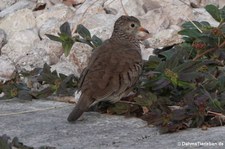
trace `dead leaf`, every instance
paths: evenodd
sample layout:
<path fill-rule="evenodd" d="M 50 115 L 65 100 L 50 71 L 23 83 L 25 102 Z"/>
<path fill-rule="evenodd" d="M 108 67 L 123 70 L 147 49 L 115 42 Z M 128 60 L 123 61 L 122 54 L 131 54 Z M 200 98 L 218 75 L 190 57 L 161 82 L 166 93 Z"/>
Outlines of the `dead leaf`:
<path fill-rule="evenodd" d="M 149 112 L 149 109 L 146 107 L 142 107 L 143 110 L 143 114 L 145 114 Z"/>
<path fill-rule="evenodd" d="M 75 0 L 63 0 L 63 3 L 68 6 L 73 6 L 77 4 L 77 1 Z"/>

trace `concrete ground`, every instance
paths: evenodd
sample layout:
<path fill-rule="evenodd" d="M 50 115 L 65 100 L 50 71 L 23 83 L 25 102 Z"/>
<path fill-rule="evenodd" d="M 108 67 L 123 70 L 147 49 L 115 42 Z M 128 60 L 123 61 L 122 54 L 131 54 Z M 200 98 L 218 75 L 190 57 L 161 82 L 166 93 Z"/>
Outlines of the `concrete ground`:
<path fill-rule="evenodd" d="M 170 134 L 165 134 L 161 135 L 157 129 L 148 127 L 144 121 L 136 118 L 125 118 L 122 116 L 113 116 L 90 112 L 84 114 L 82 121 L 80 120 L 73 124 L 67 122 L 66 119 L 74 105 L 60 102 L 42 100 L 24 101 L 17 99 L 12 100 L 0 100 L 0 136 L 6 134 L 12 138 L 16 136 L 26 145 L 36 147 L 44 146 L 44 145 L 56 147 L 58 149 L 134 149 L 184 149 L 188 148 L 209 149 L 219 149 L 225 148 L 225 127 L 220 127 L 210 128 L 206 131 L 199 129 L 190 129 Z M 33 110 L 33 112 L 23 112 L 26 111 L 30 111 Z"/>

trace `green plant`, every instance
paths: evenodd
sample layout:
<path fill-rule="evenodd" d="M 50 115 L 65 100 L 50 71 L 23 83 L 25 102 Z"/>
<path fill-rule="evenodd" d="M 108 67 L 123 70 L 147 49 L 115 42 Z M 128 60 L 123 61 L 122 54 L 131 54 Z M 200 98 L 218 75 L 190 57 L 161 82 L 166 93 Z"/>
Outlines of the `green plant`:
<path fill-rule="evenodd" d="M 9 80 L 4 83 L 0 82 L 0 92 L 4 92 L 4 96 L 0 98 L 1 99 L 9 99 L 14 97 L 18 97 L 22 99 L 25 99 L 30 100 L 33 98 L 37 99 L 42 98 L 46 98 L 53 95 L 62 96 L 71 96 L 74 94 L 75 90 L 77 87 L 78 78 L 77 78 L 73 75 L 66 76 L 66 75 L 59 73 L 59 74 L 55 71 L 51 72 L 51 68 L 49 65 L 45 64 L 42 68 L 36 68 L 31 71 L 28 71 L 16 72 L 13 79 Z"/>
<path fill-rule="evenodd" d="M 199 22 L 198 21 L 188 22 L 184 23 L 182 26 L 184 29 L 179 32 L 179 34 L 184 35 L 183 39 L 189 46 L 189 50 L 194 50 L 194 52 L 191 52 L 193 60 L 196 60 L 200 58 L 216 59 L 221 60 L 225 58 L 225 53 L 224 49 L 225 43 L 225 6 L 219 10 L 216 6 L 212 5 L 207 5 L 205 8 L 208 13 L 219 23 L 219 25 L 215 27 L 210 25 L 209 23 L 205 21 Z"/>
<path fill-rule="evenodd" d="M 214 19 L 220 24 L 216 27 L 211 26 L 208 22 L 203 21 L 203 22 L 194 21 L 186 22 L 182 25 L 183 29 L 178 33 L 183 35 L 184 42 L 167 51 L 159 53 L 157 56 L 151 56 L 145 66 L 145 70 L 146 78 L 143 84 L 143 89 L 151 92 L 157 96 L 156 102 L 152 104 L 147 113 L 143 114 L 142 118 L 152 124 L 160 126 L 162 132 L 172 132 L 190 127 L 213 126 L 223 125 L 225 123 L 224 119 L 225 109 L 225 81 L 224 83 L 225 75 L 224 65 L 225 47 L 225 24 L 224 26 L 225 18 L 225 7 L 219 9 L 213 5 L 207 5 L 205 8 Z"/>
<path fill-rule="evenodd" d="M 76 31 L 78 34 L 79 35 L 72 36 L 72 34 L 69 23 L 67 22 L 66 22 L 60 26 L 60 33 L 58 33 L 58 36 L 53 35 L 49 34 L 46 34 L 46 36 L 50 39 L 54 41 L 60 42 L 61 43 L 63 48 L 64 48 L 64 52 L 65 56 L 68 56 L 72 47 L 75 42 L 79 42 L 82 43 L 87 44 L 93 48 L 95 48 L 102 44 L 102 40 L 95 35 L 91 36 L 91 34 L 88 29 L 81 24 L 78 25 Z"/>

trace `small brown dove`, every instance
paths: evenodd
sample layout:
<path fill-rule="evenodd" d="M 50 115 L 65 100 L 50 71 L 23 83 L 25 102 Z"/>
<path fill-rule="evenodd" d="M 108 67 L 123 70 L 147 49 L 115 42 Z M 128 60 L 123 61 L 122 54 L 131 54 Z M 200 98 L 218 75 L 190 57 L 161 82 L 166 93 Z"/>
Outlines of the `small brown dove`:
<path fill-rule="evenodd" d="M 82 114 L 84 112 L 89 109 L 89 107 L 101 101 L 109 101 L 114 103 L 118 101 L 132 91 L 133 87 L 138 80 L 140 74 L 142 70 L 142 60 L 141 51 L 140 47 L 139 42 L 149 36 L 149 32 L 141 26 L 140 21 L 136 18 L 132 16 L 121 16 L 115 23 L 113 32 L 111 38 L 105 41 L 104 41 L 102 45 L 95 49 L 89 61 L 88 66 L 84 70 L 81 75 L 79 83 L 79 89 L 81 93 L 80 99 L 75 107 L 68 117 L 68 122 L 76 121 Z"/>

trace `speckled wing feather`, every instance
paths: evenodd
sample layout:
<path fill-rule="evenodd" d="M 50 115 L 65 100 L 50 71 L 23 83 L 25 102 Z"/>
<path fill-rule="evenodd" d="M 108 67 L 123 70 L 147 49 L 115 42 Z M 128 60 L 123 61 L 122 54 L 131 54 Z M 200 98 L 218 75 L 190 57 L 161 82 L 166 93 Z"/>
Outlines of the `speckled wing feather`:
<path fill-rule="evenodd" d="M 91 57 L 88 65 L 82 73 L 80 78 L 79 85 L 79 89 L 82 93 L 80 98 L 77 104 L 73 110 L 68 117 L 68 121 L 74 121 L 79 118 L 81 114 L 89 108 L 89 106 L 103 100 L 107 100 L 112 102 L 116 102 L 126 95 L 131 91 L 133 86 L 137 81 L 141 72 L 142 64 L 142 60 L 139 48 L 134 46 L 129 43 L 125 43 L 123 42 L 119 43 L 111 39 L 104 42 L 103 45 L 96 49 L 95 50 Z"/>
<path fill-rule="evenodd" d="M 83 75 L 81 80 L 80 87 L 82 93 L 86 93 L 90 95 L 97 102 L 102 100 L 111 96 L 119 98 L 129 89 L 136 83 L 141 72 L 142 62 L 141 55 L 139 49 L 134 48 L 138 48 L 128 43 L 119 43 L 112 40 L 107 40 L 101 47 L 96 49 L 91 58 L 89 64 L 86 69 Z"/>

